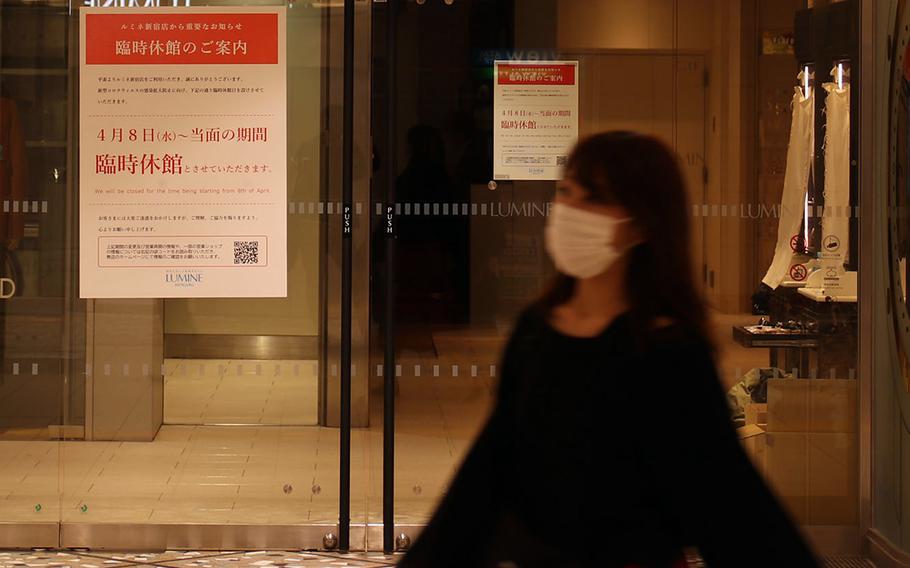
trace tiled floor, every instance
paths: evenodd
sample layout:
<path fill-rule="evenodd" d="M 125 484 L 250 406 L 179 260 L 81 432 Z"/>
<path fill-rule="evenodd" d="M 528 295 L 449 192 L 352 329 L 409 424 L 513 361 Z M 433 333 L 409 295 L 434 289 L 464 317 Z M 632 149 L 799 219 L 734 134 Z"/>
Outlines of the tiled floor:
<path fill-rule="evenodd" d="M 44 550 L 20 552 L 0 552 L 0 568 L 145 568 L 150 567 L 173 568 L 315 568 L 320 567 L 374 568 L 393 567 L 401 555 L 388 556 L 378 553 L 341 554 L 318 552 L 293 552 L 267 551 L 243 552 L 171 551 L 160 553 L 122 553 L 80 552 Z M 826 558 L 826 567 L 831 568 L 875 568 L 870 561 L 857 557 Z M 696 558 L 689 558 L 689 568 L 703 568 L 705 564 Z"/>
<path fill-rule="evenodd" d="M 195 425 L 237 424 L 248 425 L 314 425 L 318 423 L 318 403 L 317 362 L 304 360 L 261 361 L 255 360 L 203 360 L 169 359 L 165 361 L 164 411 L 166 424 Z"/>
<path fill-rule="evenodd" d="M 147 567 L 178 568 L 308 568 L 325 567 L 378 568 L 394 566 L 396 557 L 374 553 L 338 554 L 315 552 L 235 552 L 175 551 L 160 553 L 109 553 L 57 551 L 6 552 L 0 551 L 0 568 L 143 568 Z"/>
<path fill-rule="evenodd" d="M 122 522 L 299 523 L 337 520 L 337 431 L 314 427 L 221 427 L 165 426 L 154 442 L 5 442 L 0 445 L 0 517 L 6 521 L 43 521 Z M 363 439 L 363 432 L 356 432 L 355 438 Z"/>
<path fill-rule="evenodd" d="M 164 426 L 154 442 L 0 441 L 0 520 L 15 521 L 130 522 L 287 523 L 336 522 L 338 494 L 338 430 L 315 427 L 267 427 Z M 404 523 L 424 521 L 479 424 L 489 402 L 489 379 L 444 379 L 401 378 L 401 419 L 396 439 L 399 466 L 396 483 L 398 521 Z M 381 431 L 373 429 L 352 432 L 352 514 L 355 521 L 377 521 L 381 516 Z"/>
<path fill-rule="evenodd" d="M 300 397 L 315 399 L 315 373 L 308 362 L 168 361 L 167 419 L 191 425 L 165 425 L 154 442 L 0 441 L 0 520 L 8 522 L 50 521 L 169 523 L 175 522 L 293 524 L 337 521 L 339 443 L 338 430 L 313 426 L 266 426 L 262 424 L 313 420 L 308 404 L 298 415 Z M 493 328 L 437 332 L 423 347 L 418 343 L 404 350 L 399 359 L 396 449 L 396 520 L 400 523 L 424 523 L 488 412 L 497 378 L 496 365 L 505 330 Z M 352 432 L 352 519 L 355 523 L 380 521 L 382 476 L 381 391 L 372 394 L 373 427 Z M 748 368 L 767 364 L 767 351 L 742 349 L 729 340 L 731 323 L 753 321 L 752 316 L 720 316 L 717 321 L 721 376 L 729 384 Z M 258 424 L 251 426 L 204 426 L 191 424 L 214 422 Z M 191 396 L 186 385 L 200 390 Z"/>

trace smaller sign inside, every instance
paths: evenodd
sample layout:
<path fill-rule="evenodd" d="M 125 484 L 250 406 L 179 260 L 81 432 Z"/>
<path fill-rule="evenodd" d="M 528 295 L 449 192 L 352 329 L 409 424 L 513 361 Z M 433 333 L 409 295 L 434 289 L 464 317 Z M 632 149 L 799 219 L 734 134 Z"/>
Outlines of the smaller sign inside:
<path fill-rule="evenodd" d="M 578 61 L 495 61 L 494 66 L 494 163 L 493 179 L 498 180 L 556 180 L 561 178 L 568 154 L 578 137 L 579 128 L 578 105 Z"/>

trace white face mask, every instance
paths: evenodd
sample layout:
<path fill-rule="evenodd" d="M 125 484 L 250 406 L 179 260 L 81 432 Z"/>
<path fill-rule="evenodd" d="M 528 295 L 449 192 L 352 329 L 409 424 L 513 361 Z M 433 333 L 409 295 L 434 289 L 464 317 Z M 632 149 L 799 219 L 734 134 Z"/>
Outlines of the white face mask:
<path fill-rule="evenodd" d="M 559 203 L 554 203 L 547 221 L 545 232 L 545 242 L 547 250 L 558 270 L 567 275 L 577 278 L 590 278 L 605 272 L 623 253 L 615 247 L 614 240 L 619 224 L 628 220 L 583 210 L 578 208 Z"/>

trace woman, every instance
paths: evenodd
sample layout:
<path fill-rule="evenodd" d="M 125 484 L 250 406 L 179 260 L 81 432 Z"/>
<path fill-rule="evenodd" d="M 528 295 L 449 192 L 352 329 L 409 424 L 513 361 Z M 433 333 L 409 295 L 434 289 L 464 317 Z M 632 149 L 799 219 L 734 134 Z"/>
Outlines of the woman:
<path fill-rule="evenodd" d="M 468 454 L 435 515 L 401 563 L 402 567 L 663 567 L 684 565 L 683 548 L 696 547 L 710 567 L 815 567 L 817 561 L 743 452 L 733 427 L 715 369 L 706 308 L 693 279 L 685 188 L 672 152 L 652 137 L 613 131 L 583 140 L 570 155 L 546 228 L 546 246 L 559 272 L 550 290 L 522 314 L 506 347 L 497 403 L 491 417 Z"/>

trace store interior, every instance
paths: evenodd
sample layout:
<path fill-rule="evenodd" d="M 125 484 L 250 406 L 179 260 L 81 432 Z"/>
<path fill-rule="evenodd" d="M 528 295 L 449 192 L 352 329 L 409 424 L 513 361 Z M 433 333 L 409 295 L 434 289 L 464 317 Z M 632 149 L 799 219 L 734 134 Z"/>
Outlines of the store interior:
<path fill-rule="evenodd" d="M 805 0 L 646 0 L 431 0 L 400 3 L 394 53 L 388 53 L 384 20 L 375 16 L 365 40 L 369 110 L 362 109 L 367 137 L 357 143 L 360 226 L 366 235 L 357 250 L 360 283 L 368 293 L 354 325 L 367 340 L 357 375 L 364 385 L 352 435 L 352 521 L 381 523 L 383 376 L 388 271 L 395 273 L 395 519 L 399 524 L 423 524 L 484 420 L 495 392 L 499 354 L 516 314 L 554 275 L 541 240 L 553 181 L 492 181 L 492 62 L 500 59 L 579 61 L 580 134 L 619 129 L 654 134 L 675 149 L 690 192 L 695 270 L 712 310 L 720 377 L 741 411 L 739 433 L 757 465 L 802 525 L 843 528 L 812 535 L 837 550 L 858 547 L 858 452 L 857 448 L 855 178 L 849 165 L 856 142 L 846 101 L 846 155 L 826 146 L 820 91 L 846 93 L 858 76 L 851 13 L 857 1 L 808 6 Z M 331 289 L 339 269 L 330 237 L 337 151 L 329 115 L 339 109 L 331 94 L 337 79 L 338 10 L 316 2 L 297 2 L 288 17 L 289 298 L 283 299 L 80 300 L 75 285 L 74 131 L 75 22 L 66 5 L 5 2 L 0 7 L 0 91 L 21 123 L 22 174 L 0 194 L 18 244 L 4 262 L 17 283 L 15 296 L 5 299 L 0 404 L 0 523 L 332 524 L 338 521 L 339 432 L 329 409 L 337 373 L 330 350 L 338 334 Z M 388 263 L 375 205 L 384 203 L 391 183 L 401 210 L 395 260 Z M 844 201 L 830 223 L 817 213 L 837 178 Z M 408 212 L 417 204 L 466 207 L 465 214 L 416 215 Z M 802 101 L 816 98 L 799 130 L 810 145 L 797 152 L 794 135 Z M 832 51 L 816 52 L 832 29 L 847 39 Z M 842 256 L 826 256 L 826 237 L 837 230 Z M 837 280 L 822 281 L 824 269 L 837 265 Z"/>

